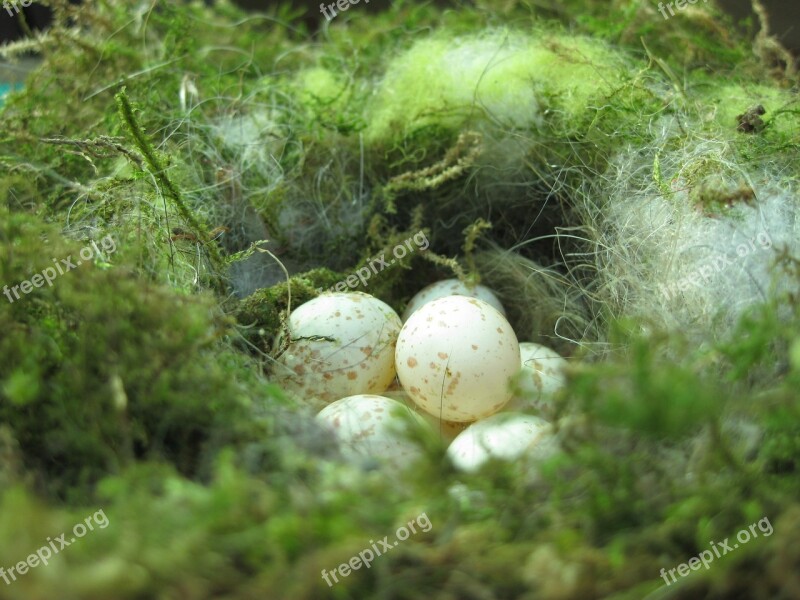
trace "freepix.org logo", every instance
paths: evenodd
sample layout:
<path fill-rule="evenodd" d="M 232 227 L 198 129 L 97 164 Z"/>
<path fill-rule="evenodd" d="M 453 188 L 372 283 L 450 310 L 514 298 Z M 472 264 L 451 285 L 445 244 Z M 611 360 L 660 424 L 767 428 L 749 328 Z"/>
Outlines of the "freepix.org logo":
<path fill-rule="evenodd" d="M 372 275 L 376 275 L 385 269 L 395 265 L 397 261 L 418 250 L 423 251 L 429 247 L 429 242 L 424 231 L 420 231 L 396 246 L 392 250 L 393 259 L 387 261 L 385 253 L 369 259 L 363 267 L 328 289 L 329 292 L 341 292 L 358 287 L 359 283 L 366 287 Z M 319 292 L 324 291 L 320 288 Z"/>
<path fill-rule="evenodd" d="M 0 567 L 0 576 L 6 585 L 10 585 L 30 570 L 41 565 L 47 566 L 53 556 L 85 536 L 89 532 L 95 530 L 95 524 L 100 529 L 105 529 L 109 524 L 109 520 L 102 508 L 92 515 L 88 516 L 81 522 L 75 524 L 72 529 L 72 536 L 67 540 L 67 533 L 63 533 L 55 538 L 47 537 L 47 543 L 23 560 L 10 567 Z"/>
<path fill-rule="evenodd" d="M 387 535 L 379 541 L 369 540 L 371 547 L 365 548 L 348 560 L 330 571 L 323 569 L 321 573 L 322 579 L 327 583 L 328 587 L 332 587 L 334 583 L 339 583 L 339 577 L 348 577 L 352 571 L 358 570 L 364 565 L 368 570 L 375 558 L 384 554 L 408 539 L 410 535 L 418 533 L 417 525 L 424 534 L 432 529 L 432 524 L 426 513 L 423 512 L 405 525 L 399 527 L 395 533 L 396 540 L 392 542 Z"/>
<path fill-rule="evenodd" d="M 9 16 L 13 17 L 20 12 L 21 8 L 27 8 L 33 4 L 33 0 L 21 0 L 18 2 L 14 2 L 4 1 L 2 5 L 4 9 L 8 12 Z"/>
<path fill-rule="evenodd" d="M 728 543 L 729 537 L 719 542 L 710 542 L 711 550 L 704 550 L 684 563 L 680 564 L 676 567 L 668 570 L 662 567 L 660 574 L 667 586 L 678 581 L 676 574 L 681 577 L 686 577 L 692 571 L 698 570 L 703 566 L 707 571 L 715 558 L 720 558 L 737 549 L 751 540 L 759 537 L 759 530 L 764 537 L 769 537 L 773 532 L 773 527 L 767 516 L 752 524 L 746 529 L 740 530 L 736 535 L 737 542 Z"/>
<path fill-rule="evenodd" d="M 116 244 L 111 236 L 107 235 L 100 240 L 100 246 L 94 241 L 88 246 L 81 249 L 79 253 L 79 259 L 73 260 L 72 254 L 65 259 L 52 259 L 54 266 L 45 268 L 41 272 L 32 276 L 29 280 L 25 280 L 14 286 L 4 285 L 3 292 L 10 304 L 21 298 L 20 293 L 27 295 L 35 288 L 42 287 L 46 282 L 49 288 L 58 276 L 76 268 L 96 257 L 103 255 L 103 250 L 107 254 L 113 253 L 116 249 Z"/>

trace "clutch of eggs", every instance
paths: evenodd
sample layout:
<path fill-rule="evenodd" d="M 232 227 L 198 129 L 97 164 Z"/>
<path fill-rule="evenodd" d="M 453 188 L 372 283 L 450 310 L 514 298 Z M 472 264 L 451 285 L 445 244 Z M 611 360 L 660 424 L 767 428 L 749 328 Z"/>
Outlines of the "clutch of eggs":
<path fill-rule="evenodd" d="M 384 392 L 395 378 L 394 358 L 396 341 L 402 324 L 394 310 L 379 299 L 361 292 L 325 293 L 301 305 L 290 314 L 288 325 L 290 337 L 287 349 L 278 357 L 273 377 L 287 391 L 307 400 L 317 398 L 327 402 L 358 394 L 372 394 Z"/>
<path fill-rule="evenodd" d="M 521 362 L 519 344 L 512 328 L 504 316 L 487 302 L 473 297 L 452 295 L 425 303 L 409 317 L 399 333 L 395 355 L 397 374 L 403 388 L 418 406 L 438 419 L 454 422 L 471 422 L 488 416 L 500 410 L 511 398 L 510 380 L 519 371 Z"/>

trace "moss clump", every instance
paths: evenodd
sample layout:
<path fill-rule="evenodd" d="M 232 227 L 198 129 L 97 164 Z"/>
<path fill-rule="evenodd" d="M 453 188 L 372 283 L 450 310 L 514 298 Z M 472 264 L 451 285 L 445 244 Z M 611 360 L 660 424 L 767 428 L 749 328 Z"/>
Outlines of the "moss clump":
<path fill-rule="evenodd" d="M 800 122 L 797 117 L 798 98 L 796 94 L 778 88 L 756 83 L 743 82 L 739 84 L 711 85 L 704 95 L 704 105 L 700 109 L 724 131 L 736 130 L 741 133 L 757 133 L 771 136 L 774 141 L 796 139 Z M 758 115 L 762 120 L 762 126 L 756 131 L 743 131 L 741 126 L 743 118 L 749 111 L 755 111 L 760 105 L 764 111 Z"/>
<path fill-rule="evenodd" d="M 496 31 L 480 36 L 453 39 L 444 34 L 418 42 L 388 65 L 388 71 L 371 103 L 366 140 L 389 147 L 418 130 L 434 125 L 457 130 L 477 126 L 479 122 L 493 123 L 496 127 L 538 131 L 549 121 L 556 120 L 555 129 L 570 131 L 582 114 L 622 84 L 625 78 L 624 57 L 594 40 L 542 32 L 525 35 L 511 31 Z"/>
<path fill-rule="evenodd" d="M 208 296 L 185 297 L 132 276 L 134 271 L 113 260 L 113 266 L 83 265 L 58 277 L 51 286 L 41 287 L 13 302 L 0 304 L 0 317 L 5 333 L 0 343 L 3 359 L 0 371 L 0 419 L 11 426 L 22 453 L 24 465 L 35 476 L 42 491 L 53 496 L 82 497 L 102 476 L 119 472 L 137 460 L 168 460 L 185 474 L 199 474 L 220 443 L 237 444 L 257 439 L 270 430 L 270 418 L 254 419 L 254 410 L 271 396 L 257 376 L 250 361 L 221 344 L 230 327 Z M 60 233 L 31 216 L 2 209 L 0 270 L 4 281 L 20 282 L 52 264 L 42 256 L 78 257 L 80 247 L 61 238 Z"/>
<path fill-rule="evenodd" d="M 258 291 L 245 298 L 237 307 L 235 317 L 243 328 L 242 333 L 245 338 L 266 353 L 272 352 L 272 343 L 279 333 L 288 310 L 298 306 L 316 297 L 321 290 L 330 288 L 342 280 L 342 276 L 326 268 L 318 268 L 290 278 L 288 281 Z"/>

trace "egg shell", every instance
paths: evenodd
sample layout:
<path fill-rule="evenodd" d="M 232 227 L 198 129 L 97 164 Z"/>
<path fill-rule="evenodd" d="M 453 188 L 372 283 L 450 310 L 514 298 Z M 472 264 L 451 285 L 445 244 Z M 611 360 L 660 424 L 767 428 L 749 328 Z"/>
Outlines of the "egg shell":
<path fill-rule="evenodd" d="M 360 292 L 326 293 L 302 305 L 291 313 L 288 325 L 292 340 L 285 351 L 278 358 L 273 378 L 287 391 L 301 398 L 318 398 L 326 402 L 357 394 L 384 392 L 395 378 L 394 351 L 401 324 L 399 317 L 388 305 L 373 296 Z"/>
<path fill-rule="evenodd" d="M 539 459 L 549 456 L 556 447 L 552 427 L 546 420 L 536 416 L 517 413 L 499 413 L 471 425 L 454 440 L 448 448 L 447 455 L 456 468 L 465 472 L 474 473 L 492 459 L 507 461 Z"/>
<path fill-rule="evenodd" d="M 437 299 L 453 295 L 459 295 L 477 298 L 488 303 L 505 316 L 506 312 L 502 304 L 492 290 L 480 284 L 470 287 L 456 279 L 449 279 L 436 282 L 425 287 L 412 297 L 402 315 L 402 321 L 405 322 L 414 312 L 427 303 Z"/>
<path fill-rule="evenodd" d="M 412 315 L 403 327 L 398 338 L 396 353 L 396 365 L 398 377 L 403 388 L 420 408 L 439 419 L 456 422 L 471 422 L 490 415 L 500 410 L 511 398 L 510 379 L 520 368 L 519 345 L 512 328 L 501 313 L 484 301 L 469 297 L 455 295 L 435 300 L 423 306 Z"/>
<path fill-rule="evenodd" d="M 422 418 L 400 402 L 383 396 L 362 394 L 340 399 L 330 404 L 317 414 L 316 419 L 331 429 L 336 437 L 343 455 L 351 462 L 364 464 L 376 459 L 397 468 L 405 468 L 422 455 L 421 449 L 408 435 L 412 428 L 417 427 L 427 431 L 430 427 Z"/>
<path fill-rule="evenodd" d="M 552 416 L 552 406 L 549 401 L 553 395 L 566 384 L 565 370 L 568 364 L 566 360 L 554 350 L 540 344 L 529 342 L 521 342 L 520 346 L 521 360 L 521 369 L 514 379 L 514 396 L 504 410 L 518 411 L 534 409 L 546 417 Z"/>
<path fill-rule="evenodd" d="M 424 419 L 430 426 L 437 438 L 449 444 L 454 439 L 472 423 L 465 423 L 453 422 L 442 420 L 422 410 L 417 406 L 406 392 L 402 390 L 396 390 L 390 389 L 383 393 L 384 396 L 398 401 Z"/>

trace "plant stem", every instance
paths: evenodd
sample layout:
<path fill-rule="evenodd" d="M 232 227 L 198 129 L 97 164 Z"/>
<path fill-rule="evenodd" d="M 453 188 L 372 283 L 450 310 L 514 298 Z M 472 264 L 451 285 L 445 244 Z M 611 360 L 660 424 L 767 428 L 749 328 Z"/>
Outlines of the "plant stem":
<path fill-rule="evenodd" d="M 214 274 L 212 279 L 215 287 L 221 293 L 225 293 L 226 285 L 219 275 L 224 261 L 215 242 L 211 240 L 208 230 L 191 212 L 186 205 L 178 189 L 167 175 L 166 169 L 161 163 L 153 147 L 136 119 L 124 87 L 115 97 L 121 119 L 127 127 L 136 146 L 155 177 L 168 197 L 173 201 L 179 213 L 194 230 L 196 236 L 200 239 L 207 250 Z"/>

